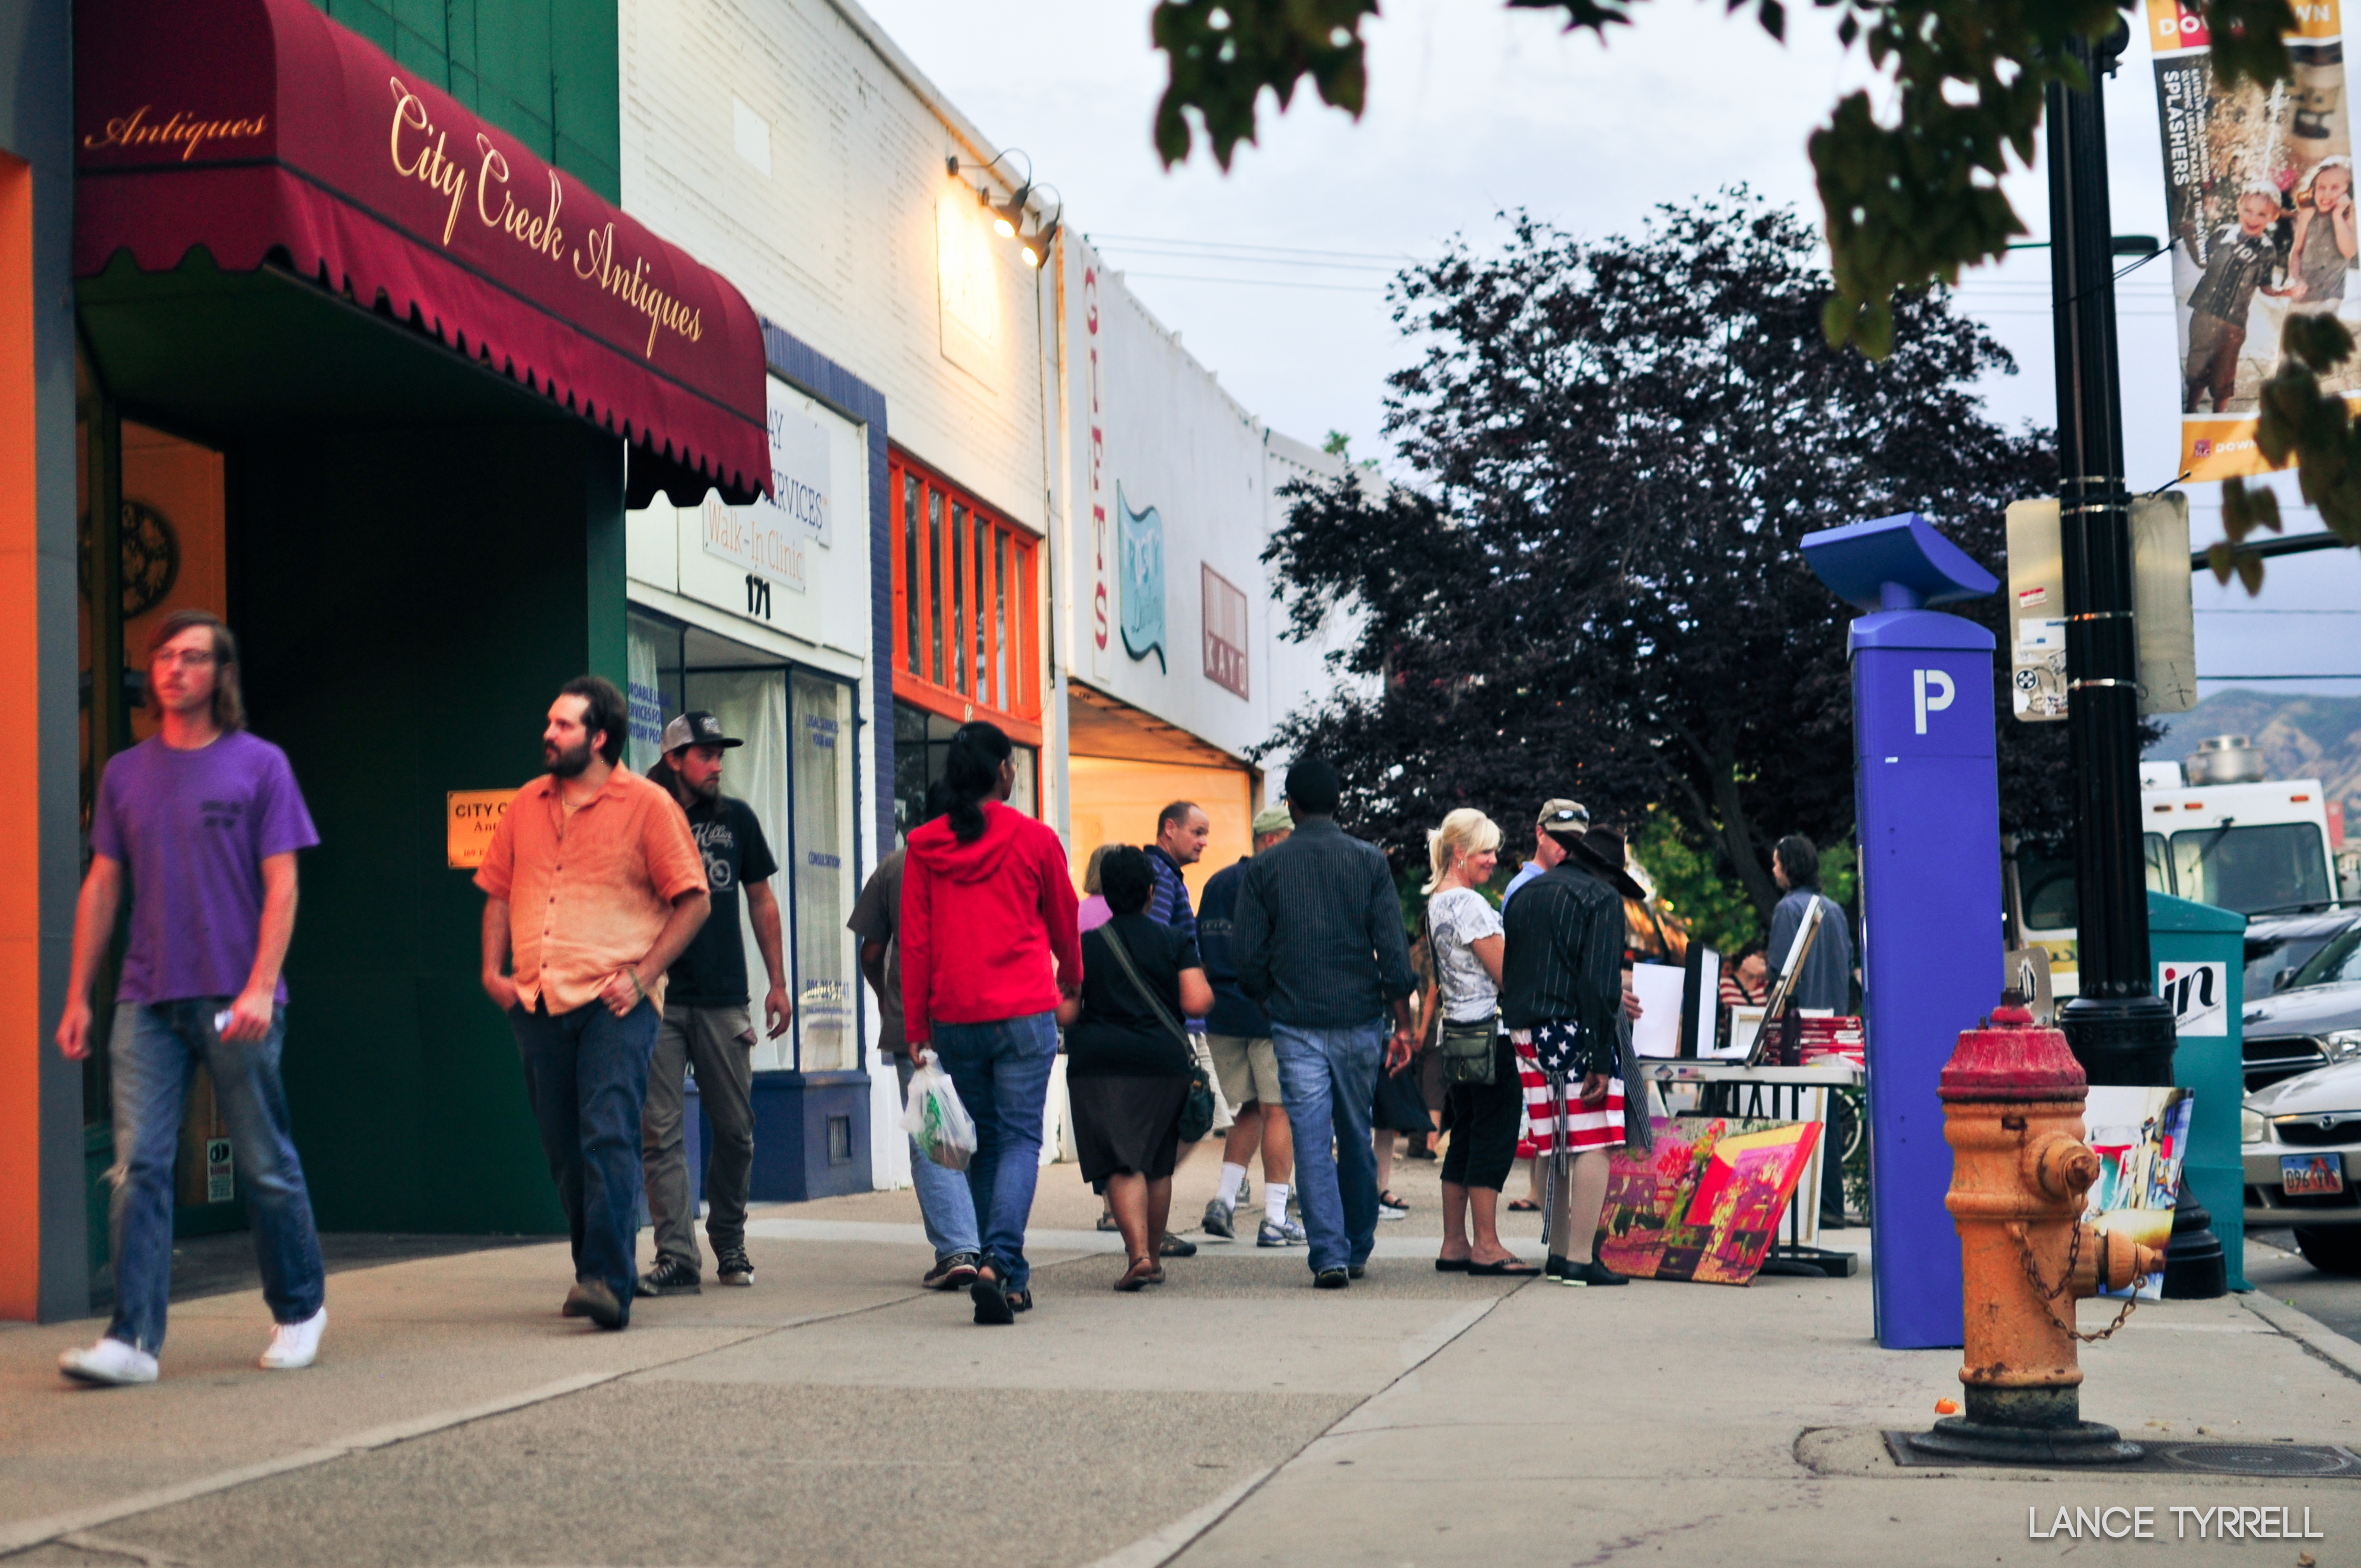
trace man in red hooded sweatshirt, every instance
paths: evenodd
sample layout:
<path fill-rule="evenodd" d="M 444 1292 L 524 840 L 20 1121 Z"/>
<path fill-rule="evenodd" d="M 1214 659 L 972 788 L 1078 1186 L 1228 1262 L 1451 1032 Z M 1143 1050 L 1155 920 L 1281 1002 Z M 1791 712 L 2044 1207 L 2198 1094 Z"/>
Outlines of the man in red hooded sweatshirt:
<path fill-rule="evenodd" d="M 967 1172 L 984 1255 L 970 1289 L 979 1324 L 1006 1324 L 1032 1305 L 1023 1243 L 1037 1179 L 1048 1085 L 1058 1046 L 1054 1013 L 1061 993 L 1078 994 L 1082 979 L 1075 898 L 1064 848 L 1052 829 L 1005 805 L 1016 779 L 1011 742 L 995 726 L 975 721 L 961 727 L 950 743 L 945 779 L 953 799 L 950 811 L 910 833 L 904 872 L 900 942 L 906 1040 L 914 1060 L 931 1046 L 977 1125 L 978 1146 Z"/>

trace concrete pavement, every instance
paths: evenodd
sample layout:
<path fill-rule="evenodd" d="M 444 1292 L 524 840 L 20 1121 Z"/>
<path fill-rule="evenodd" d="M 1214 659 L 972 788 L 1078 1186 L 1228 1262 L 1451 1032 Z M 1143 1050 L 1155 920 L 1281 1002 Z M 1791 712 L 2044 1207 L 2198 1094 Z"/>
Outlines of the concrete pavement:
<path fill-rule="evenodd" d="M 1036 1217 L 1037 1310 L 1008 1331 L 974 1329 L 964 1302 L 916 1289 L 927 1255 L 906 1191 L 759 1212 L 752 1241 L 757 1288 L 639 1303 L 629 1332 L 605 1335 L 555 1316 L 567 1275 L 562 1245 L 533 1245 L 335 1275 L 325 1356 L 312 1371 L 271 1376 L 251 1367 L 267 1332 L 258 1296 L 222 1296 L 176 1308 L 159 1387 L 75 1391 L 55 1378 L 55 1350 L 95 1332 L 95 1323 L 0 1330 L 0 1550 L 32 1563 L 350 1564 L 909 1563 L 952 1555 L 1034 1563 L 1793 1562 L 2114 1560 L 2361 1561 L 2361 1482 L 1896 1470 L 1874 1434 L 1930 1421 L 1936 1398 L 1956 1394 L 1957 1353 L 1886 1354 L 1869 1343 L 1869 1280 L 1762 1279 L 1747 1290 L 1675 1284 L 1579 1291 L 1433 1274 L 1434 1167 L 1405 1163 L 1394 1184 L 1415 1206 L 1350 1292 L 1312 1293 L 1301 1253 L 1209 1245 L 1161 1289 L 1119 1297 L 1105 1288 L 1120 1268 L 1070 1167 L 1046 1169 Z M 2144 1308 L 2114 1340 L 2086 1351 L 2085 1412 L 2139 1436 L 2218 1436 L 2361 1445 L 2361 1347 L 2269 1297 Z M 2172 1504 L 2309 1507 L 2319 1541 L 2171 1541 Z M 2026 1511 L 2148 1505 L 2162 1541 L 2028 1540 Z M 1180 1214 L 1201 1211 L 1214 1171 L 1207 1150 L 1182 1170 Z"/>

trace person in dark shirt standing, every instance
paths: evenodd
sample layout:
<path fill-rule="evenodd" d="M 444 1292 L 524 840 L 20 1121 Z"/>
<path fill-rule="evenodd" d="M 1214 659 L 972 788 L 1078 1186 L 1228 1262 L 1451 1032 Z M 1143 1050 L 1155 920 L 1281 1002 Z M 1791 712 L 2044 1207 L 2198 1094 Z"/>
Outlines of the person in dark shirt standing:
<path fill-rule="evenodd" d="M 2282 213 L 2279 191 L 2267 181 L 2249 181 L 2236 202 L 2236 221 L 2214 236 L 2204 269 L 2186 302 L 2190 312 L 2184 374 L 2184 413 L 2197 413 L 2200 398 L 2209 398 L 2213 413 L 2227 412 L 2235 395 L 2238 362 L 2247 335 L 2249 313 L 2256 291 L 2282 296 L 2290 290 L 2269 288 L 2266 282 L 2278 257 L 2268 233 Z"/>
<path fill-rule="evenodd" d="M 1235 1239 L 1235 1214 L 1246 1177 L 1246 1164 L 1260 1148 L 1265 1179 L 1264 1217 L 1256 1234 L 1258 1247 L 1309 1245 L 1303 1227 L 1287 1214 L 1287 1201 L 1293 1175 L 1293 1146 L 1268 1015 L 1240 987 L 1231 950 L 1235 903 L 1252 858 L 1243 858 L 1213 875 L 1205 886 L 1197 921 L 1199 948 L 1215 995 L 1205 1036 L 1223 1095 L 1234 1108 L 1235 1119 L 1226 1135 L 1217 1195 L 1208 1201 L 1201 1226 L 1208 1235 Z M 1252 824 L 1254 850 L 1258 856 L 1290 836 L 1294 820 L 1284 807 L 1271 807 L 1256 816 Z"/>
<path fill-rule="evenodd" d="M 684 1142 L 685 1071 L 694 1071 L 714 1140 L 707 1168 L 708 1235 L 715 1253 L 719 1284 L 751 1287 L 754 1273 L 743 1243 L 753 1147 L 751 1053 L 756 1042 L 739 909 L 741 887 L 768 978 L 763 1009 L 768 1038 L 782 1037 L 792 1021 L 779 909 L 769 882 L 778 869 L 757 817 L 748 804 L 720 793 L 724 751 L 741 745 L 708 711 L 692 710 L 672 719 L 661 738 L 664 758 L 649 774 L 681 805 L 703 859 L 712 903 L 710 916 L 670 968 L 662 1020 L 651 1063 L 642 1129 L 643 1178 L 657 1253 L 653 1266 L 638 1280 L 638 1293 L 653 1296 L 700 1293 L 701 1259 L 695 1236 Z"/>
<path fill-rule="evenodd" d="M 1323 759 L 1304 757 L 1288 770 L 1288 805 L 1296 825 L 1291 837 L 1255 858 L 1245 873 L 1234 917 L 1232 954 L 1242 990 L 1266 1008 L 1296 1146 L 1298 1187 L 1315 1286 L 1344 1289 L 1364 1268 L 1374 1243 L 1378 1204 L 1370 1122 L 1379 1063 L 1397 1069 L 1408 1060 L 1416 1044 L 1408 1001 L 1415 984 L 1393 875 L 1381 850 L 1345 834 L 1334 820 L 1342 786 L 1334 768 Z"/>
<path fill-rule="evenodd" d="M 1621 1285 L 1626 1279 L 1595 1260 L 1594 1245 L 1607 1190 L 1611 1151 L 1625 1142 L 1623 1093 L 1617 1035 L 1625 927 L 1622 899 L 1640 893 L 1621 865 L 1622 847 L 1618 835 L 1603 834 L 1613 853 L 1602 857 L 1590 846 L 1603 836 L 1568 825 L 1544 827 L 1565 854 L 1557 865 L 1528 883 L 1503 910 L 1506 943 L 1500 988 L 1502 1018 L 1519 1047 L 1529 1046 L 1552 1081 L 1538 1106 L 1528 1098 L 1527 1121 L 1544 1157 L 1551 1158 L 1548 1277 L 1564 1285 Z"/>

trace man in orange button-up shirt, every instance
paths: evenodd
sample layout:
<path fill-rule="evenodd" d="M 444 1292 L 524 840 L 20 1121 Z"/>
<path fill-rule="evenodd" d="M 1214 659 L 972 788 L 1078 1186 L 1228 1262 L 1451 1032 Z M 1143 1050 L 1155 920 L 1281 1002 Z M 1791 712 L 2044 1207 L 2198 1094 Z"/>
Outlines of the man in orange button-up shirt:
<path fill-rule="evenodd" d="M 549 773 L 521 789 L 499 825 L 475 882 L 488 894 L 482 933 L 484 989 L 511 1016 L 543 1146 L 570 1223 L 577 1282 L 562 1310 L 614 1330 L 627 1326 L 634 1276 L 635 1212 L 641 1191 L 640 1132 L 651 1056 L 660 1024 L 665 971 L 704 923 L 710 906 L 702 857 L 681 810 L 666 791 L 617 765 L 628 729 L 628 707 L 614 685 L 597 676 L 571 680 L 550 707 L 543 743 Z"/>

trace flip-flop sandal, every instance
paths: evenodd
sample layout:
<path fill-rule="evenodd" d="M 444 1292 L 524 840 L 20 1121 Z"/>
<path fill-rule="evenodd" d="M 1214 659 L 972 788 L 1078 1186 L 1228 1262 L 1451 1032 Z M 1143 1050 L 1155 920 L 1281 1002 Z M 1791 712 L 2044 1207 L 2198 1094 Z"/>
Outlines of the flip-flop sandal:
<path fill-rule="evenodd" d="M 1454 1259 L 1438 1256 L 1434 1261 L 1434 1267 L 1437 1272 L 1445 1273 L 1461 1273 L 1469 1272 L 1471 1266 L 1471 1260 L 1467 1258 Z"/>
<path fill-rule="evenodd" d="M 1151 1281 L 1151 1277 L 1157 1270 L 1156 1260 L 1151 1256 L 1141 1256 L 1131 1259 L 1126 1273 L 1115 1284 L 1113 1288 L 1120 1292 L 1136 1292 Z"/>
<path fill-rule="evenodd" d="M 1466 1265 L 1466 1270 L 1471 1276 L 1485 1277 L 1536 1277 L 1542 1275 L 1543 1268 L 1511 1257 L 1493 1263 L 1477 1263 L 1471 1261 Z"/>
<path fill-rule="evenodd" d="M 1541 1206 L 1537 1201 L 1521 1198 L 1510 1201 L 1508 1205 L 1509 1211 L 1516 1212 L 1539 1212 Z"/>

